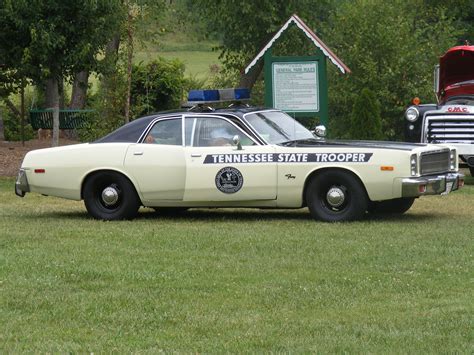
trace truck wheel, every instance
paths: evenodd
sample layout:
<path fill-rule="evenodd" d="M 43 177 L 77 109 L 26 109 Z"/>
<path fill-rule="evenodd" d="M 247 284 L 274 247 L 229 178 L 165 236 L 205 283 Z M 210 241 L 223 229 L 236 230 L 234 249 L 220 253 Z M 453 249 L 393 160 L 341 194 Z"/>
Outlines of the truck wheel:
<path fill-rule="evenodd" d="M 306 200 L 311 214 L 314 219 L 328 222 L 349 221 L 361 219 L 367 210 L 368 202 L 367 194 L 364 187 L 358 179 L 348 172 L 337 170 L 326 170 L 315 176 L 310 182 L 306 191 Z"/>
<path fill-rule="evenodd" d="M 377 214 L 402 214 L 410 209 L 414 202 L 415 198 L 398 198 L 384 201 L 376 202 L 370 202 L 368 210 L 370 213 Z"/>
<path fill-rule="evenodd" d="M 96 219 L 107 220 L 112 220 L 131 219 L 135 217 L 141 203 L 134 187 L 126 177 L 118 173 L 112 172 L 100 172 L 88 178 L 84 184 L 83 195 L 86 208 L 89 214 Z"/>

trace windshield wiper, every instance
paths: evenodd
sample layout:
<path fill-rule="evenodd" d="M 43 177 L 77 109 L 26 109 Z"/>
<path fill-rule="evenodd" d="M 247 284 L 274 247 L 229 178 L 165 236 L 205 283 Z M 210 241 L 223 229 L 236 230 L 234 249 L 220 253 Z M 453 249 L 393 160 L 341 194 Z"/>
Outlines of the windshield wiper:
<path fill-rule="evenodd" d="M 313 138 L 304 138 L 302 139 L 290 140 L 279 143 L 277 144 L 279 145 L 289 147 L 289 146 L 293 146 L 302 145 L 302 146 L 307 145 L 312 145 L 325 143 L 324 141 L 319 139 Z"/>
<path fill-rule="evenodd" d="M 267 118 L 263 115 L 259 113 L 257 113 L 257 117 L 258 115 L 265 123 L 276 131 L 283 136 L 288 139 L 291 137 L 283 131 L 280 126 L 279 126 L 275 123 Z"/>

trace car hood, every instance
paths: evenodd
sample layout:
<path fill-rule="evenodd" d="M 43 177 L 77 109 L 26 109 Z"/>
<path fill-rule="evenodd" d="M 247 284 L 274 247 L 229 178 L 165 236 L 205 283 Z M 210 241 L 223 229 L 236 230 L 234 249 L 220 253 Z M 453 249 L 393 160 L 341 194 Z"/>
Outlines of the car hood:
<path fill-rule="evenodd" d="M 450 49 L 440 58 L 440 75 L 439 90 L 449 90 L 450 86 L 464 82 L 474 81 L 474 46 L 458 46 Z"/>
<path fill-rule="evenodd" d="M 401 142 L 379 141 L 333 140 L 309 139 L 299 140 L 282 143 L 279 145 L 289 147 L 345 147 L 360 148 L 383 149 L 389 149 L 410 151 L 417 148 L 426 146 L 426 144 Z"/>

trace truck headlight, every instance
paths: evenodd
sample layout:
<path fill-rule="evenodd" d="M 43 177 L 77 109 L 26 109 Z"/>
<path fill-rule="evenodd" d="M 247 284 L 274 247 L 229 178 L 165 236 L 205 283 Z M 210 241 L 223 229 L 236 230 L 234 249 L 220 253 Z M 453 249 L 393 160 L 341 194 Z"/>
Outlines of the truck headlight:
<path fill-rule="evenodd" d="M 414 122 L 418 119 L 419 115 L 419 113 L 418 109 L 414 107 L 411 107 L 407 109 L 405 113 L 405 118 L 410 122 Z"/>
<path fill-rule="evenodd" d="M 449 169 L 453 171 L 456 170 L 457 165 L 456 162 L 457 157 L 456 150 L 457 149 L 451 149 L 450 151 L 449 162 L 450 166 Z"/>
<path fill-rule="evenodd" d="M 410 166 L 411 176 L 415 176 L 417 175 L 418 167 L 418 159 L 417 154 L 412 154 L 410 158 Z"/>

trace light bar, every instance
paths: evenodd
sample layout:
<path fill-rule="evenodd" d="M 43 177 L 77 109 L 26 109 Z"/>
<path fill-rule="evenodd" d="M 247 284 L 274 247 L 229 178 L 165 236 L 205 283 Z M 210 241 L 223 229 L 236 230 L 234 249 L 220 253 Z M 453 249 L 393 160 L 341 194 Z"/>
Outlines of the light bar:
<path fill-rule="evenodd" d="M 250 100 L 250 93 L 249 89 L 243 88 L 239 88 L 237 89 L 230 89 L 208 90 L 191 90 L 188 94 L 188 102 L 192 104 L 198 104 L 218 102 L 233 101 Z"/>

